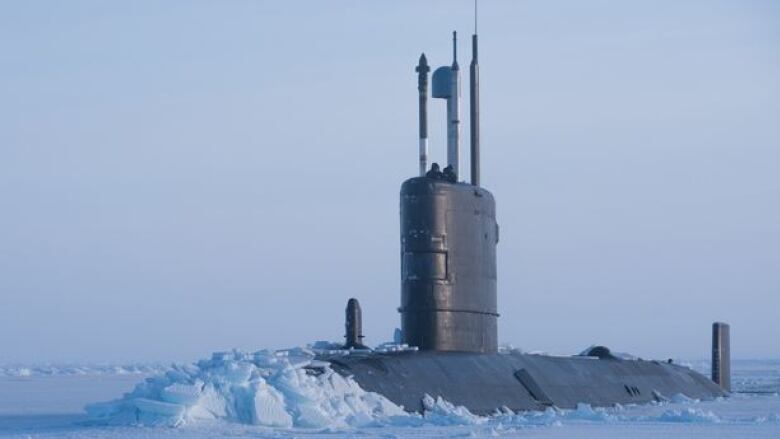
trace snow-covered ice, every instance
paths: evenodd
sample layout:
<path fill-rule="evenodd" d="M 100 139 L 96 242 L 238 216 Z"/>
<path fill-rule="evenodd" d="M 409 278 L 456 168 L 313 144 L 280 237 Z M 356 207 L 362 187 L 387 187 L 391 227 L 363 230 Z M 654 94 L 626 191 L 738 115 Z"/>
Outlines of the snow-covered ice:
<path fill-rule="evenodd" d="M 426 397 L 424 415 L 409 414 L 380 395 L 364 391 L 354 382 L 331 371 L 326 364 L 315 360 L 312 349 L 297 349 L 249 353 L 237 351 L 215 353 L 211 358 L 191 364 L 167 367 L 136 365 L 140 375 L 128 374 L 125 366 L 82 366 L 84 373 L 73 373 L 74 368 L 50 366 L 48 374 L 37 372 L 36 366 L 15 365 L 15 372 L 0 375 L 0 437 L 138 438 L 167 436 L 181 438 L 242 436 L 259 437 L 295 437 L 315 435 L 362 437 L 472 437 L 491 436 L 514 437 L 711 437 L 780 437 L 780 360 L 733 361 L 733 384 L 736 391 L 731 397 L 712 401 L 697 401 L 676 394 L 663 403 L 602 408 L 581 404 L 574 410 L 549 409 L 543 412 L 514 412 L 499 408 L 493 416 L 477 416 L 440 398 Z M 311 348 L 337 352 L 336 346 L 315 343 Z M 692 366 L 703 371 L 709 366 L 704 362 L 694 362 Z M 383 349 L 396 350 L 404 347 L 387 345 Z M 86 414 L 77 408 L 88 402 Z"/>
<path fill-rule="evenodd" d="M 110 375 L 133 374 L 149 374 L 162 372 L 168 367 L 161 364 L 143 364 L 137 363 L 135 364 L 49 364 L 25 365 L 0 365 L 0 377 L 50 376 L 61 375 L 90 375 L 105 374 Z"/>
<path fill-rule="evenodd" d="M 364 391 L 352 380 L 335 373 L 326 363 L 316 360 L 312 350 L 300 348 L 273 352 L 265 350 L 252 353 L 237 351 L 215 353 L 211 358 L 191 365 L 177 366 L 163 374 L 148 379 L 122 398 L 114 401 L 87 405 L 86 410 L 93 423 L 113 425 L 153 425 L 178 426 L 203 420 L 219 420 L 272 427 L 334 428 L 357 427 L 387 422 L 395 416 L 407 416 L 404 410 L 380 395 Z"/>

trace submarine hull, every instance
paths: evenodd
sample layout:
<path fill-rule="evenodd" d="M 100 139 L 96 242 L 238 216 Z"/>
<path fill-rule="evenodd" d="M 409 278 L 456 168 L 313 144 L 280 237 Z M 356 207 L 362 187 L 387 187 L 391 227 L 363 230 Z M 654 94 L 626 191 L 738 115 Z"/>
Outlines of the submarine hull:
<path fill-rule="evenodd" d="M 564 357 L 518 353 L 490 353 L 407 351 L 405 352 L 353 354 L 344 356 L 323 357 L 337 373 L 353 378 L 363 389 L 378 393 L 410 412 L 422 412 L 424 395 L 442 398 L 456 405 L 466 406 L 472 413 L 483 415 L 490 414 L 504 407 L 514 411 L 529 410 L 543 410 L 547 407 L 575 408 L 579 402 L 597 406 L 613 406 L 617 404 L 645 403 L 662 400 L 680 394 L 697 399 L 711 399 L 727 395 L 720 387 L 702 375 L 686 367 L 664 362 L 578 356 Z"/>

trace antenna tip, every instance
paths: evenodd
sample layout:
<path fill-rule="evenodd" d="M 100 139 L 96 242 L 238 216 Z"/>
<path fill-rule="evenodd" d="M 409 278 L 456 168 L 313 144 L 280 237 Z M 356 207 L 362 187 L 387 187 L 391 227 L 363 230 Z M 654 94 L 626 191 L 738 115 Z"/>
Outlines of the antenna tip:
<path fill-rule="evenodd" d="M 422 53 L 419 59 L 419 61 L 418 65 L 415 69 L 415 71 L 423 75 L 426 75 L 430 70 L 430 69 L 427 62 L 427 58 L 426 58 L 424 53 Z"/>
<path fill-rule="evenodd" d="M 478 22 L 478 0 L 474 0 L 474 34 L 477 34 Z"/>

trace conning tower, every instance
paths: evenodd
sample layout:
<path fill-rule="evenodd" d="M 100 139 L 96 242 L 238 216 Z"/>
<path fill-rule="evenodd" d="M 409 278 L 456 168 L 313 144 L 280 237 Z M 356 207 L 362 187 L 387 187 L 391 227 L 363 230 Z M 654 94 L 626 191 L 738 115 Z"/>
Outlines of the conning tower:
<path fill-rule="evenodd" d="M 423 176 L 408 179 L 402 184 L 400 196 L 402 289 L 400 309 L 403 341 L 422 350 L 492 353 L 497 351 L 497 293 L 496 248 L 498 237 L 494 198 L 490 192 L 479 186 L 478 74 L 476 33 L 472 40 L 474 47 L 471 67 L 470 102 L 472 183 L 458 182 L 459 93 L 456 40 L 453 34 L 453 64 L 435 70 L 433 77 L 433 97 L 447 99 L 448 153 L 448 167 L 440 173 L 436 164 Z M 422 56 L 418 69 L 420 90 L 427 90 L 427 67 Z M 427 115 L 421 114 L 420 123 L 427 123 Z M 427 127 L 420 126 L 420 133 L 427 133 Z M 425 113 L 428 109 L 421 104 L 420 111 Z"/>

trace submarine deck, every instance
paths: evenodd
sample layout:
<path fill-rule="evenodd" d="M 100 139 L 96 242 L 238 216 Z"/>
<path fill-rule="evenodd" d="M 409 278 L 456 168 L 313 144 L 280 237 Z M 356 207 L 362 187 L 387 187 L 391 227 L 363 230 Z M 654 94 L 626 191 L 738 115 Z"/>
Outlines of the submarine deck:
<path fill-rule="evenodd" d="M 726 394 L 719 386 L 702 375 L 686 367 L 659 361 L 627 360 L 611 357 L 604 358 L 581 356 L 562 357 L 514 352 L 489 354 L 458 352 L 406 351 L 385 353 L 369 352 L 338 356 L 323 355 L 320 359 L 328 361 L 336 372 L 344 376 L 351 376 L 363 389 L 381 394 L 410 412 L 421 412 L 423 396 L 441 397 L 454 404 L 465 406 L 473 413 L 482 415 L 494 413 L 499 408 L 506 407 L 514 411 L 525 410 L 542 410 L 550 406 L 562 408 L 575 408 L 578 403 L 586 403 L 596 406 L 611 406 L 615 404 L 645 403 L 679 394 L 696 399 L 712 399 Z"/>

